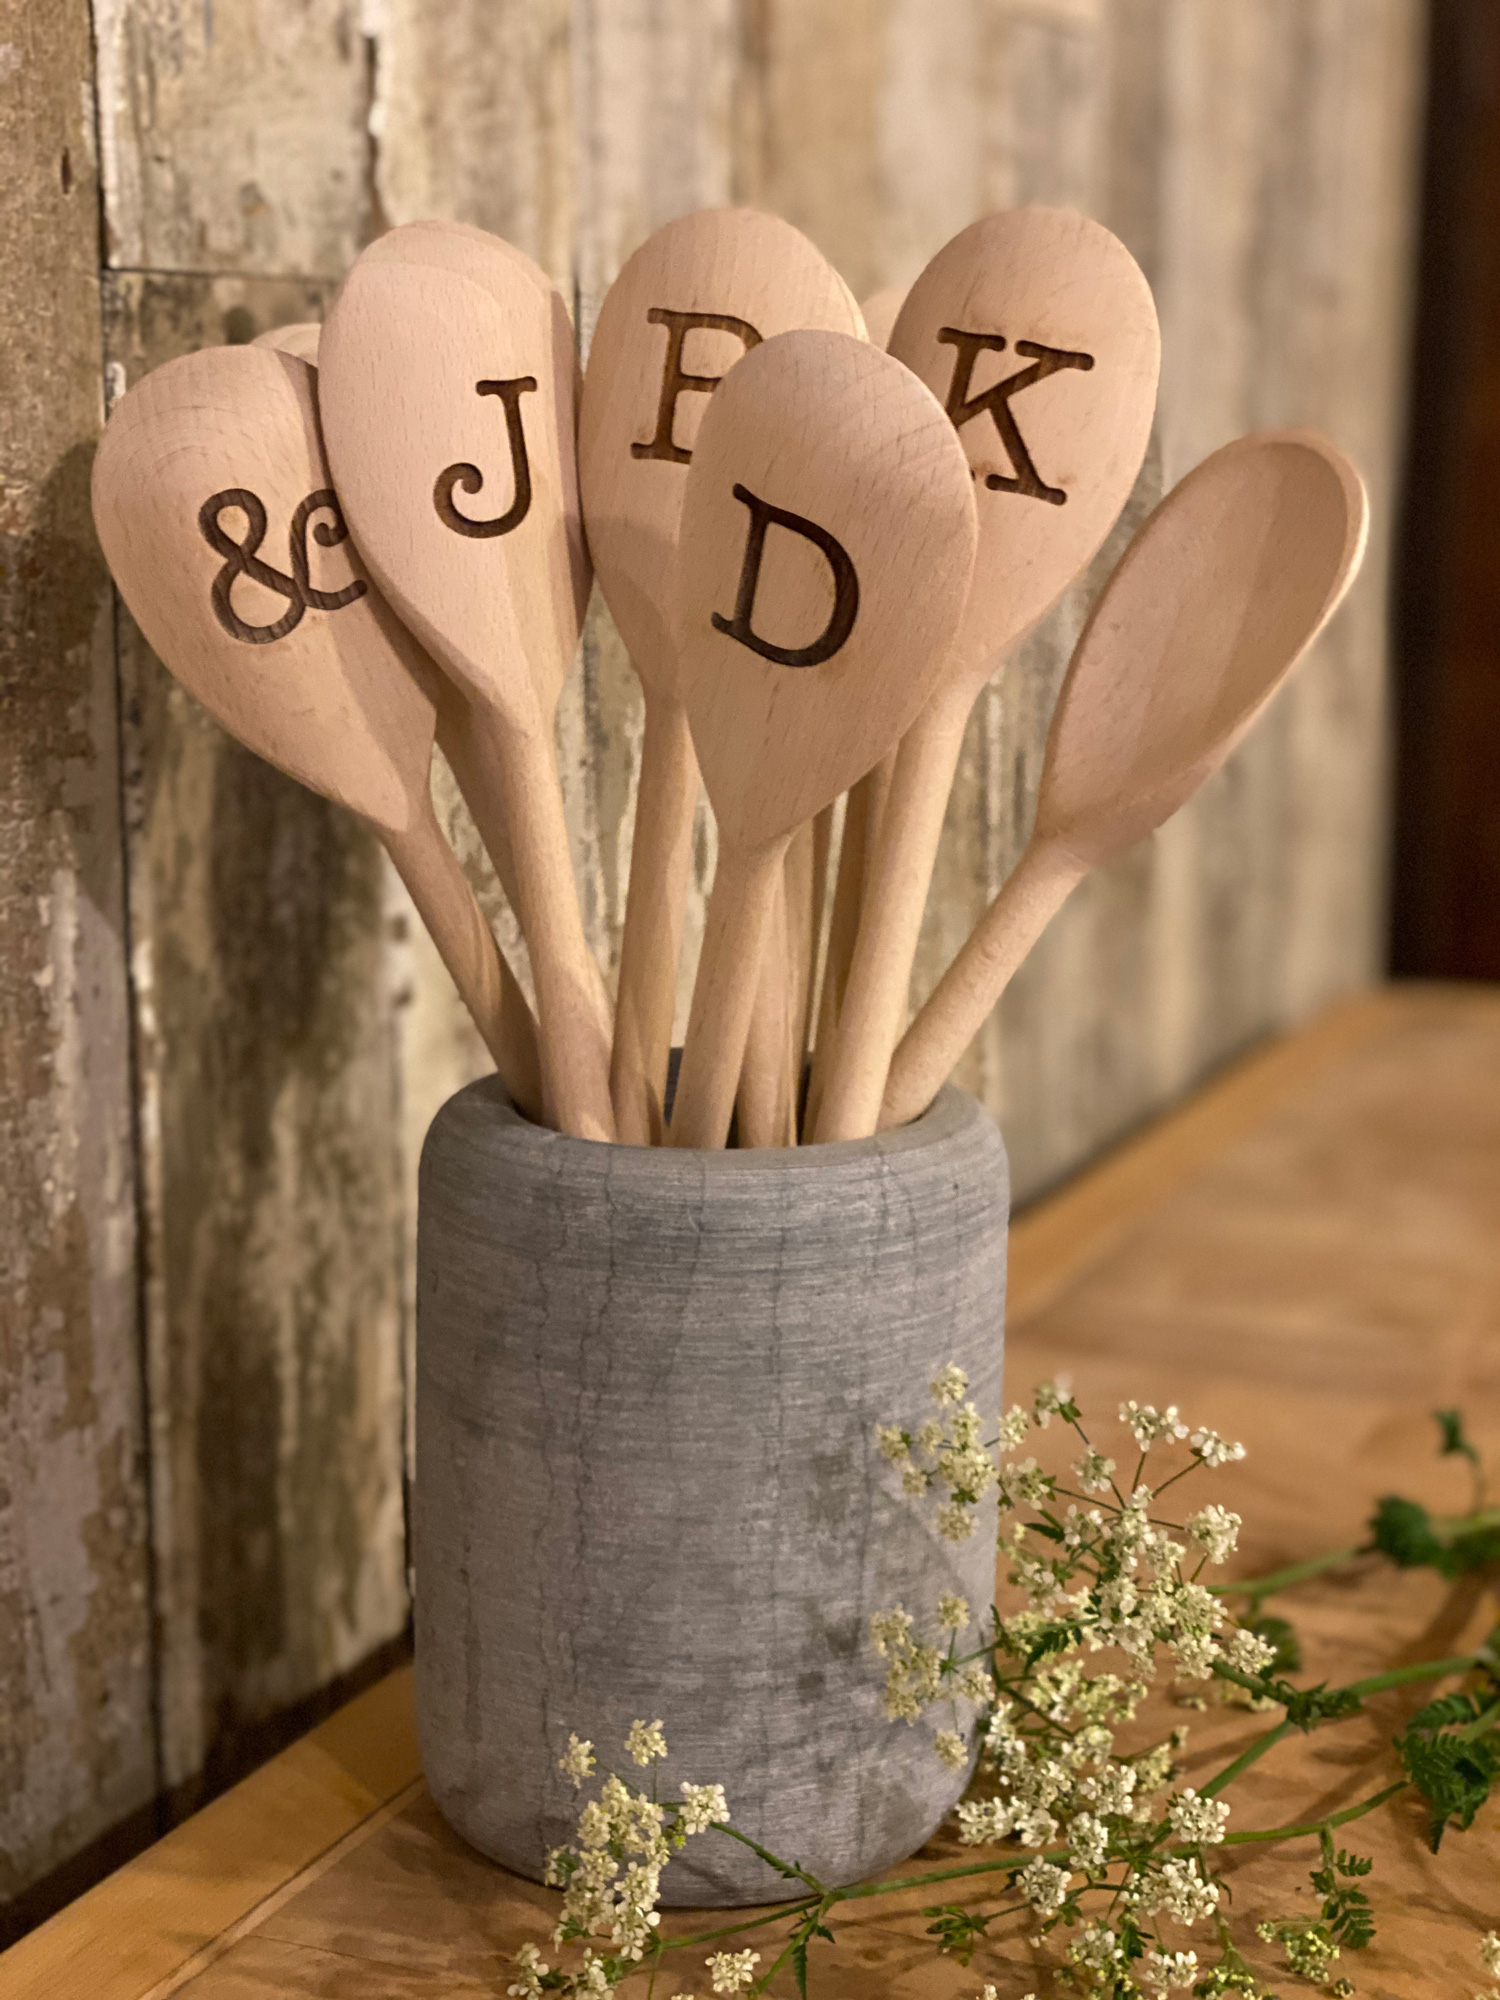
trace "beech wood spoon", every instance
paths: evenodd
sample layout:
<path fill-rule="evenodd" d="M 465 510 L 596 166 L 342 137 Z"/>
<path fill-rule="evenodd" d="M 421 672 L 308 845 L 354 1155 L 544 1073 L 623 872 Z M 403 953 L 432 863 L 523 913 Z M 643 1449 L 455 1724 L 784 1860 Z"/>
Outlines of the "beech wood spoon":
<path fill-rule="evenodd" d="M 1358 473 L 1334 446 L 1309 431 L 1269 431 L 1244 437 L 1212 455 L 1178 485 L 1137 532 L 1096 603 L 1073 654 L 1049 731 L 1033 833 L 1018 865 L 903 1038 L 894 1056 L 881 1113 L 881 1127 L 903 1123 L 928 1105 L 1053 914 L 1087 872 L 1131 847 L 1170 816 L 1221 766 L 1337 607 L 1357 571 L 1367 534 L 1368 504 Z"/>
<path fill-rule="evenodd" d="M 533 965 L 545 1092 L 561 1129 L 577 1137 L 613 1138 L 608 1086 L 609 1041 L 597 1005 L 598 981 L 578 906 L 553 740 L 557 695 L 572 659 L 588 585 L 576 499 L 571 391 L 576 367 L 568 318 L 506 247 L 474 241 L 471 273 L 385 253 L 357 260 L 329 315 L 320 344 L 321 401 L 334 475 L 360 551 L 399 612 L 469 699 L 469 725 L 484 741 L 501 778 L 518 914 Z"/>
<path fill-rule="evenodd" d="M 693 740 L 718 823 L 720 847 L 670 1135 L 673 1146 L 722 1146 L 741 1068 L 765 924 L 791 834 L 877 762 L 918 712 L 957 630 L 972 569 L 977 531 L 968 463 L 940 407 L 913 373 L 857 337 L 801 330 L 763 341 L 725 377 L 704 414 L 690 468 L 674 588 L 674 622 Z"/>
<path fill-rule="evenodd" d="M 167 363 L 130 390 L 110 418 L 93 467 L 93 508 L 101 545 L 130 610 L 161 660 L 228 732 L 289 775 L 365 818 L 382 838 L 514 1099 L 533 1118 L 541 1109 L 536 1039 L 530 1012 L 432 811 L 429 785 L 438 673 L 368 581 L 348 537 L 322 452 L 312 367 L 270 346 L 208 349 Z"/>
<path fill-rule="evenodd" d="M 895 323 L 889 348 L 942 399 L 973 468 L 981 547 L 964 620 L 939 687 L 901 746 L 867 868 L 858 933 L 816 1124 L 818 1141 L 863 1137 L 875 1129 L 891 1054 L 902 1026 L 911 969 L 948 798 L 970 709 L 1006 650 L 1045 613 L 1100 546 L 1131 491 L 1150 436 L 1159 364 L 1159 332 L 1149 287 L 1128 251 L 1107 229 L 1074 211 L 1029 207 L 986 217 L 954 237 L 917 278 Z"/>
<path fill-rule="evenodd" d="M 557 350 L 571 346 L 571 325 L 563 297 L 542 267 L 515 246 L 475 226 L 451 221 L 425 220 L 388 230 L 362 253 L 363 262 L 395 261 L 450 270 L 483 285 L 495 281 L 496 294 L 503 308 L 517 272 L 529 278 L 546 304 L 554 326 Z M 437 740 L 462 794 L 512 910 L 519 913 L 520 904 L 503 803 L 503 775 L 490 732 L 474 717 L 472 705 L 456 682 L 445 680 L 439 699 Z M 575 503 L 568 517 L 569 560 L 575 575 L 575 603 L 586 604 L 592 572 Z M 555 705 L 576 647 L 577 633 L 562 625 L 556 650 L 540 661 L 540 670 L 561 668 L 555 689 L 544 689 Z M 595 957 L 589 953 L 593 1000 L 604 1036 L 613 1035 L 613 1008 Z M 574 356 L 572 399 L 575 407 L 580 377 Z M 565 470 L 565 483 L 575 477 Z"/>
<path fill-rule="evenodd" d="M 317 363 L 321 322 L 296 322 L 266 331 L 255 337 L 249 344 L 258 347 L 267 347 L 290 354 L 313 365 Z"/>
<path fill-rule="evenodd" d="M 611 1085 L 620 1138 L 635 1144 L 660 1140 L 699 773 L 687 720 L 670 618 L 669 575 L 678 543 L 689 467 L 700 422 L 721 376 L 760 340 L 793 328 L 820 327 L 857 335 L 864 330 L 858 308 L 843 281 L 811 243 L 787 222 L 749 209 L 720 209 L 686 215 L 658 230 L 627 260 L 604 299 L 590 347 L 580 409 L 579 462 L 584 518 L 601 588 L 643 687 L 645 723 L 615 1021 Z"/>

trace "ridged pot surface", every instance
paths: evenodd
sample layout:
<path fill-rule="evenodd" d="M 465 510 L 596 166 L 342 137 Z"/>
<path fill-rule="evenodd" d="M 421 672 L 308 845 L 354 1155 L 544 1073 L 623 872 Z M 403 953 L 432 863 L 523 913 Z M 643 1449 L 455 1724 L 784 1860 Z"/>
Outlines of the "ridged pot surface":
<path fill-rule="evenodd" d="M 458 1093 L 433 1121 L 421 1164 L 418 1253 L 417 1461 L 415 1503 L 417 1691 L 423 1765 L 444 1816 L 480 1850 L 533 1879 L 575 1823 L 580 1797 L 557 1767 L 571 1731 L 594 1742 L 602 1769 L 641 1779 L 621 1747 L 632 1719 L 661 1719 L 671 1758 L 656 1769 L 663 1798 L 684 1779 L 725 1784 L 734 1825 L 833 1884 L 853 1881 L 916 1850 L 955 1801 L 966 1777 L 938 1763 L 929 1719 L 912 1727 L 882 1715 L 884 1668 L 870 1640 L 871 1615 L 899 1601 L 920 1618 L 950 1589 L 987 1608 L 994 1570 L 994 1499 L 969 1540 L 954 1547 L 933 1534 L 933 1506 L 908 1500 L 876 1447 L 875 1425 L 924 1421 L 932 1375 L 957 1360 L 986 1419 L 1000 1410 L 1008 1178 L 1003 1143 L 985 1111 L 952 1087 L 912 1126 L 866 1141 L 785 1152 L 647 1150 L 571 1140 L 525 1123 L 489 1078 Z M 664 1902 L 699 1906 L 774 1900 L 788 1890 L 746 1847 L 712 1832 L 692 1839 L 663 1875 Z"/>

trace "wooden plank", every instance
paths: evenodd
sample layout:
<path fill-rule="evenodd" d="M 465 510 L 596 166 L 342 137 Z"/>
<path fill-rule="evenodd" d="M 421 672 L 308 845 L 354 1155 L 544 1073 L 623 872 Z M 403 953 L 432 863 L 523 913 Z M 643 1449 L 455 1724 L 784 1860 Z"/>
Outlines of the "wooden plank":
<path fill-rule="evenodd" d="M 201 6 L 185 0 L 101 0 L 94 10 L 108 264 L 125 270 L 337 276 L 376 226 L 369 119 L 375 49 L 348 0 L 310 0 L 294 6 L 255 6 L 236 0 Z"/>
<path fill-rule="evenodd" d="M 164 673 L 122 614 L 133 952 L 147 1257 L 147 1383 L 153 1446 L 153 1538 L 164 1781 L 184 1804 L 242 1771 L 259 1753 L 261 1725 L 359 1662 L 402 1629 L 407 1613 L 402 1485 L 402 1222 L 383 857 L 363 828 L 239 748 Z M 107 336 L 111 367 L 121 379 L 216 337 L 308 315 L 322 295 L 282 280 L 121 276 L 113 282 Z"/>
<path fill-rule="evenodd" d="M 5 157 L 5 308 L 0 323 L 0 851 L 0 1401 L 0 1942 L 37 1902 L 13 1899 L 95 1842 L 139 1815 L 154 1795 L 143 1437 L 141 1422 L 116 691 L 108 582 L 92 531 L 87 479 L 102 412 L 89 12 L 81 0 L 44 8 L 8 0 L 0 8 L 0 152 Z"/>
<path fill-rule="evenodd" d="M 1292 1037 L 1278 1039 L 1235 1062 L 1181 1107 L 1082 1171 L 1051 1196 L 1024 1210 L 1011 1225 L 1006 1315 L 1011 1328 L 1027 1322 L 1182 1183 L 1240 1137 L 1290 1104 L 1325 1070 L 1408 1022 L 1467 1014 L 1500 1017 L 1500 998 L 1482 987 L 1469 996 L 1450 988 L 1399 987 L 1379 989 L 1336 1005 Z"/>
<path fill-rule="evenodd" d="M 32 1934 L 0 1958 L 0 1996 L 17 2000 L 136 2000 L 182 1974 L 206 1945 L 234 1927 L 411 1785 L 419 1773 L 409 1667 L 387 1677 Z"/>

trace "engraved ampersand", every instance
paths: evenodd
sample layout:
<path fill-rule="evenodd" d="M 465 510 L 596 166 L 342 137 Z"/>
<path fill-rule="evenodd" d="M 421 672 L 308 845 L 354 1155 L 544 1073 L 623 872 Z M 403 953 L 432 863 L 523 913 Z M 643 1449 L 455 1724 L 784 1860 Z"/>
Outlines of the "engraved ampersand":
<path fill-rule="evenodd" d="M 210 596 L 215 618 L 232 639 L 251 645 L 270 645 L 293 631 L 309 608 L 334 611 L 365 596 L 369 584 L 358 578 L 336 591 L 320 590 L 311 583 L 307 543 L 309 528 L 320 547 L 333 547 L 347 539 L 348 529 L 332 488 L 317 489 L 300 502 L 289 528 L 290 575 L 280 571 L 259 556 L 269 523 L 266 508 L 257 493 L 243 487 L 225 489 L 211 496 L 199 509 L 198 526 L 209 546 L 226 560 L 212 582 Z M 287 609 L 276 620 L 259 625 L 246 620 L 233 607 L 233 588 L 243 576 L 287 599 Z M 238 541 L 222 525 L 223 514 L 237 511 L 245 516 L 246 528 Z M 314 516 L 323 513 L 331 518 L 314 522 Z"/>
<path fill-rule="evenodd" d="M 956 349 L 945 409 L 956 430 L 988 410 L 1011 463 L 1012 476 L 989 472 L 983 481 L 987 489 L 1011 492 L 1063 506 L 1068 496 L 1063 488 L 1048 485 L 1041 477 L 1011 409 L 1011 400 L 1025 389 L 1063 369 L 1091 370 L 1095 364 L 1092 354 L 1049 347 L 1027 339 L 1015 342 L 1014 353 L 1031 361 L 1032 365 L 1014 372 L 980 394 L 970 397 L 969 390 L 974 365 L 980 352 L 1005 350 L 1008 341 L 1001 335 L 943 327 L 935 338 Z"/>
<path fill-rule="evenodd" d="M 513 477 L 513 498 L 510 506 L 497 517 L 476 520 L 460 512 L 453 499 L 455 487 L 469 495 L 480 493 L 484 475 L 474 463 L 461 462 L 448 466 L 437 476 L 433 491 L 434 507 L 446 527 L 469 538 L 492 538 L 502 536 L 519 527 L 528 514 L 532 497 L 532 481 L 519 397 L 538 388 L 537 378 L 531 375 L 504 380 L 482 380 L 474 385 L 479 396 L 497 396 L 503 403 Z"/>

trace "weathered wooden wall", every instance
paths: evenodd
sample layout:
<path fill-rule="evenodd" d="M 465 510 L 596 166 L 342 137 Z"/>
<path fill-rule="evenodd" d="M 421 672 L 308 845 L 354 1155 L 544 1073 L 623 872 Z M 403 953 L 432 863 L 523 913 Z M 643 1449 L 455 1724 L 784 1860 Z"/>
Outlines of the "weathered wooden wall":
<path fill-rule="evenodd" d="M 585 338 L 612 272 L 652 226 L 690 207 L 741 199 L 777 209 L 812 234 L 860 293 L 911 278 L 942 240 L 984 209 L 1030 199 L 1083 205 L 1126 237 L 1158 289 L 1165 343 L 1161 421 L 1133 514 L 1217 443 L 1256 423 L 1317 422 L 1353 449 L 1370 479 L 1377 523 L 1365 580 L 1295 685 L 1203 799 L 1155 842 L 1080 892 L 1028 966 L 967 1070 L 1003 1118 L 1022 1192 L 1058 1176 L 1251 1037 L 1370 977 L 1382 954 L 1385 558 L 1401 404 L 1422 0 L 592 0 L 0 0 L 0 120 L 6 211 L 0 862 L 0 1890 L 17 1922 L 110 1852 L 242 1765 L 283 1717 L 399 1636 L 407 1613 L 402 1492 L 412 1184 L 421 1134 L 435 1104 L 482 1065 L 474 1037 L 376 849 L 334 813 L 237 750 L 181 697 L 112 606 L 87 524 L 86 467 L 105 398 L 169 355 L 318 313 L 357 248 L 386 225 L 433 213 L 478 222 L 522 244 L 568 288 Z M 1088 592 L 1077 590 L 976 710 L 918 974 L 929 983 L 1020 848 L 1051 699 Z M 641 709 L 617 641 L 596 607 L 559 725 L 564 782 L 591 935 L 612 957 L 622 918 Z M 440 799 L 499 925 L 509 925 L 449 784 Z M 703 820 L 690 943 L 715 852 Z"/>

